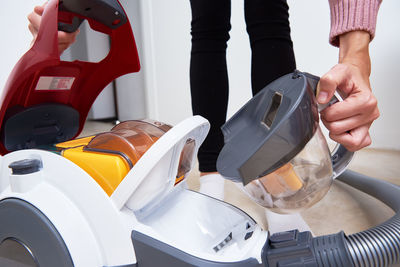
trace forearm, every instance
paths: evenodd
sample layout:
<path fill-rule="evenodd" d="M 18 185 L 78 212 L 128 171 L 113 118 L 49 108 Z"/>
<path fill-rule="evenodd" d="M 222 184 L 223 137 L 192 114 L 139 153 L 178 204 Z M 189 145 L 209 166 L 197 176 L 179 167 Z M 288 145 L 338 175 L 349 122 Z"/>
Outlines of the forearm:
<path fill-rule="evenodd" d="M 339 36 L 352 31 L 367 31 L 370 35 L 370 40 L 374 39 L 378 11 L 382 0 L 329 0 L 331 19 L 331 27 L 329 39 L 330 43 L 335 46 L 339 46 L 340 42 Z"/>
<path fill-rule="evenodd" d="M 371 66 L 369 52 L 370 34 L 365 31 L 352 31 L 338 36 L 340 42 L 339 51 L 339 64 L 335 65 L 331 70 L 320 79 L 320 91 L 318 97 L 318 101 L 323 104 L 327 102 L 332 96 L 337 89 L 344 100 L 333 105 L 327 108 L 321 112 L 321 119 L 326 127 L 329 131 L 330 138 L 342 144 L 351 151 L 355 151 L 367 146 L 372 142 L 369 133 L 369 129 L 373 121 L 379 117 L 379 110 L 377 106 L 377 101 L 371 90 L 369 77 L 371 70 Z"/>
<path fill-rule="evenodd" d="M 356 66 L 361 72 L 364 77 L 369 77 L 371 70 L 371 63 L 369 53 L 369 45 L 371 38 L 370 33 L 366 31 L 352 31 L 343 34 L 339 36 L 339 63 L 347 63 Z"/>
<path fill-rule="evenodd" d="M 339 46 L 339 64 L 337 64 L 321 77 L 319 84 L 319 91 L 317 98 L 319 103 L 324 104 L 328 102 L 332 97 L 337 89 L 345 99 L 325 109 L 321 113 L 321 119 L 328 130 L 331 139 L 343 145 L 351 151 L 355 151 L 367 146 L 371 143 L 371 138 L 369 134 L 369 129 L 373 121 L 379 117 L 379 110 L 377 106 L 377 101 L 372 92 L 370 84 L 369 77 L 371 70 L 371 65 L 369 53 L 369 44 L 375 35 L 376 18 L 381 0 L 329 0 L 331 11 L 331 26 L 330 43 L 335 46 Z"/>

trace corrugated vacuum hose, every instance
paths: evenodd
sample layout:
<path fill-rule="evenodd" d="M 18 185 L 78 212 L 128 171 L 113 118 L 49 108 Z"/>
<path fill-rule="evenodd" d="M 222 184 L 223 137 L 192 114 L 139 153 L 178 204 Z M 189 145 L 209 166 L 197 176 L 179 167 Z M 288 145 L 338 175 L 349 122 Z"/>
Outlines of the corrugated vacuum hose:
<path fill-rule="evenodd" d="M 348 170 L 337 179 L 378 199 L 393 209 L 397 213 L 392 218 L 377 226 L 361 232 L 350 235 L 345 239 L 352 258 L 354 266 L 359 267 L 373 267 L 390 266 L 400 262 L 400 187 L 387 182 L 371 178 L 361 174 Z"/>
<path fill-rule="evenodd" d="M 392 266 L 400 261 L 400 186 L 395 185 L 388 182 L 376 179 L 348 170 L 341 174 L 337 179 L 371 196 L 376 198 L 384 203 L 396 212 L 394 216 L 382 224 L 361 232 L 346 236 L 343 231 L 336 234 L 312 237 L 310 232 L 300 232 L 296 230 L 286 232 L 276 233 L 270 237 L 263 250 L 264 266 L 295 267 L 301 266 L 308 267 L 323 267 L 327 266 L 332 267 L 381 267 Z"/>

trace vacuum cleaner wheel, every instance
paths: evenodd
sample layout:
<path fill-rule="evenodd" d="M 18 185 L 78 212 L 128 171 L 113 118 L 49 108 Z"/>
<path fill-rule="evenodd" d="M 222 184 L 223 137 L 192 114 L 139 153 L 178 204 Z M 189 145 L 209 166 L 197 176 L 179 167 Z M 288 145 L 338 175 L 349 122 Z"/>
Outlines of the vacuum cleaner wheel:
<path fill-rule="evenodd" d="M 45 215 L 32 205 L 22 200 L 11 198 L 0 201 L 0 229 L 3 229 L 0 233 L 0 266 L 19 266 L 52 267 L 56 266 L 63 267 L 73 267 L 73 263 L 68 250 L 62 238 L 54 226 Z"/>

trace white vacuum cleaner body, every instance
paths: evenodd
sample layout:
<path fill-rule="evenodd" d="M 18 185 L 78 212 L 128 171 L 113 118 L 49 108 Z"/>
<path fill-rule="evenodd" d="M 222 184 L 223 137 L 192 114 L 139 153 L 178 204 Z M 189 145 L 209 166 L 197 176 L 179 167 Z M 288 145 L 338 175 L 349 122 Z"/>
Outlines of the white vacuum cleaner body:
<path fill-rule="evenodd" d="M 197 116 L 188 119 L 174 127 L 153 144 L 129 172 L 111 196 L 108 196 L 95 180 L 78 166 L 62 156 L 43 150 L 23 150 L 10 153 L 1 158 L 0 206 L 11 207 L 16 205 L 24 206 L 32 212 L 26 217 L 13 210 L 6 213 L 0 207 L 0 216 L 8 216 L 23 219 L 19 221 L 12 222 L 16 227 L 8 226 L 1 229 L 10 228 L 10 233 L 2 233 L 26 248 L 34 261 L 38 263 L 44 258 L 53 257 L 58 266 L 136 266 L 135 241 L 144 243 L 152 239 L 160 245 L 205 261 L 224 262 L 238 262 L 254 259 L 261 263 L 261 252 L 266 239 L 266 233 L 245 213 L 231 205 L 187 189 L 184 182 L 174 185 L 178 169 L 181 152 L 187 140 L 194 140 L 197 150 L 208 132 L 209 124 L 205 119 Z M 39 250 L 57 236 L 59 243 L 43 251 Z M 14 228 L 24 229 L 32 234 L 21 236 L 16 232 L 12 232 Z M 63 263 L 57 252 L 61 251 L 71 261 Z M 42 220 L 39 224 L 49 224 L 44 227 L 31 224 L 31 221 Z M 46 235 L 37 236 L 35 231 L 45 231 Z M 156 257 L 153 251 L 147 249 L 150 257 Z M 29 170 L 22 174 L 17 173 L 20 169 Z M 157 266 L 144 264 L 139 266 Z M 14 167 L 14 173 L 9 165 Z M 38 212 L 45 216 L 40 217 Z"/>
<path fill-rule="evenodd" d="M 208 132 L 209 124 L 204 118 L 197 116 L 188 119 L 172 128 L 160 122 L 132 121 L 119 124 L 107 133 L 76 139 L 83 127 L 90 107 L 105 86 L 121 75 L 139 71 L 140 65 L 132 30 L 127 15 L 117 0 L 50 0 L 46 5 L 38 35 L 30 50 L 18 62 L 11 73 L 1 97 L 0 122 L 1 141 L 0 145 L 1 161 L 0 192 L 0 266 L 24 265 L 45 267 L 66 266 L 161 266 L 202 265 L 206 263 L 261 262 L 261 252 L 267 236 L 248 215 L 231 205 L 187 189 L 184 179 L 193 166 L 198 149 Z M 91 28 L 109 36 L 111 45 L 109 53 L 102 61 L 96 63 L 80 61 L 67 62 L 60 59 L 57 43 L 58 30 L 74 32 L 85 18 Z"/>

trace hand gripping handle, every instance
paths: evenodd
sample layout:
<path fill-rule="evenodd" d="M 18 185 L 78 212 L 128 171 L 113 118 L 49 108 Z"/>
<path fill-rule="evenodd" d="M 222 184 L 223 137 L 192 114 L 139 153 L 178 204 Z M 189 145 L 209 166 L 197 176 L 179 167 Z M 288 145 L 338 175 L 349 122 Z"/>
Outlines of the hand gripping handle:
<path fill-rule="evenodd" d="M 337 144 L 335 148 L 332 152 L 331 155 L 333 171 L 333 175 L 334 179 L 344 172 L 353 157 L 354 153 L 348 150 L 342 145 L 338 143 Z M 342 101 L 342 99 L 339 94 L 336 92 L 335 93 L 331 100 L 326 104 L 322 105 L 318 105 L 318 110 L 321 111 L 337 102 Z"/>

